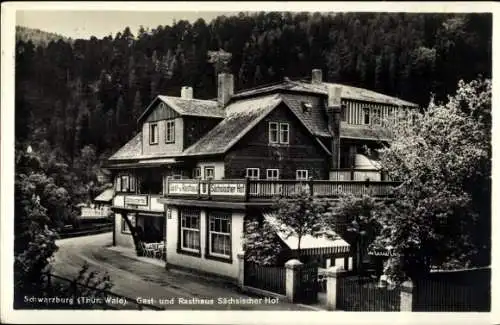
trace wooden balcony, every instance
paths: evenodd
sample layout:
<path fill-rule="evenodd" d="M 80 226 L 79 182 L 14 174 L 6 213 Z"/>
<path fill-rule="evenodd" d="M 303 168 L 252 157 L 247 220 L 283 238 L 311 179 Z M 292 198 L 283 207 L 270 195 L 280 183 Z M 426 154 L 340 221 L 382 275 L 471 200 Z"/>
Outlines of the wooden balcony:
<path fill-rule="evenodd" d="M 386 197 L 391 195 L 393 188 L 399 184 L 398 182 L 386 181 L 361 181 L 315 180 L 309 181 L 287 180 L 255 180 L 243 179 L 211 180 L 186 179 L 182 180 L 168 180 L 165 187 L 165 197 L 169 199 L 190 199 L 222 201 L 241 201 L 245 202 L 254 201 L 268 201 L 273 199 L 278 196 L 289 197 L 302 191 L 307 191 L 316 197 L 331 198 L 337 197 L 342 193 L 352 193 L 357 195 L 361 195 L 365 194 L 377 197 Z"/>

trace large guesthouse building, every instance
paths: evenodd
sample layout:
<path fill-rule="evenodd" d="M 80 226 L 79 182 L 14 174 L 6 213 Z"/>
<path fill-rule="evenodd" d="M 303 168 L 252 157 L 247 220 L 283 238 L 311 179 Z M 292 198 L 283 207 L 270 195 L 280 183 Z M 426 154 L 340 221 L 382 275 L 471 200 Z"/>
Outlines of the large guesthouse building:
<path fill-rule="evenodd" d="M 194 99 L 192 87 L 182 87 L 180 97 L 156 96 L 138 120 L 139 132 L 108 159 L 107 168 L 113 172 L 115 188 L 112 207 L 115 218 L 113 244 L 133 248 L 134 242 L 126 218 L 131 222 L 142 242 L 162 242 L 163 256 L 167 265 L 199 270 L 236 280 L 238 276 L 238 255 L 241 251 L 245 219 L 273 219 L 272 202 L 276 195 L 286 196 L 304 189 L 319 197 L 334 197 L 343 191 L 385 196 L 393 185 L 378 169 L 376 150 L 380 144 L 390 140 L 383 120 L 399 113 L 419 108 L 416 104 L 368 90 L 334 83 L 323 82 L 321 70 L 314 69 L 309 80 L 292 81 L 286 78 L 283 82 L 234 93 L 233 75 L 225 73 L 218 75 L 218 97 L 213 100 Z M 333 240 L 305 238 L 301 250 L 303 254 L 327 256 L 348 264 L 349 245 L 341 239 Z M 292 238 L 282 237 L 284 249 L 295 250 L 296 242 Z"/>

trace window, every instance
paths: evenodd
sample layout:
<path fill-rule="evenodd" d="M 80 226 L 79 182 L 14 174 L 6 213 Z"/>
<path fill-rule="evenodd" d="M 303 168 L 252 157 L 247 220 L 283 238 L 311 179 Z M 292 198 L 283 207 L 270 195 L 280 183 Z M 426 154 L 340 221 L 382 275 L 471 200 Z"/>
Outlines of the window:
<path fill-rule="evenodd" d="M 223 213 L 215 213 L 211 212 L 209 216 L 209 230 L 208 237 L 209 255 L 218 257 L 227 258 L 231 258 L 231 224 L 230 215 Z"/>
<path fill-rule="evenodd" d="M 368 108 L 363 108 L 364 124 L 366 125 L 370 124 L 370 109 Z"/>
<path fill-rule="evenodd" d="M 296 179 L 299 180 L 308 180 L 308 170 L 296 170 Z"/>
<path fill-rule="evenodd" d="M 158 124 L 156 123 L 151 123 L 150 126 L 150 144 L 158 144 Z"/>
<path fill-rule="evenodd" d="M 274 122 L 270 122 L 269 125 L 269 143 L 278 143 L 278 123 Z"/>
<path fill-rule="evenodd" d="M 266 175 L 268 180 L 275 180 L 279 179 L 279 170 L 277 169 L 267 169 L 266 171 L 267 175 Z"/>
<path fill-rule="evenodd" d="M 116 190 L 117 192 L 121 192 L 121 177 L 119 176 L 117 177 L 116 178 Z"/>
<path fill-rule="evenodd" d="M 136 190 L 136 185 L 137 183 L 135 175 L 118 175 L 115 180 L 115 188 L 116 192 L 135 192 Z"/>
<path fill-rule="evenodd" d="M 136 191 L 135 182 L 135 177 L 130 177 L 129 183 L 130 191 L 130 192 L 134 192 Z"/>
<path fill-rule="evenodd" d="M 197 167 L 193 169 L 193 178 L 196 179 L 200 179 L 201 177 L 201 168 L 199 167 Z"/>
<path fill-rule="evenodd" d="M 283 144 L 289 144 L 289 124 L 287 123 L 280 123 L 280 143 Z"/>
<path fill-rule="evenodd" d="M 175 120 L 169 120 L 167 121 L 166 122 L 166 137 L 165 139 L 166 143 L 175 143 Z"/>
<path fill-rule="evenodd" d="M 215 178 L 214 174 L 215 176 L 215 171 L 214 167 L 205 167 L 205 179 L 213 179 Z"/>
<path fill-rule="evenodd" d="M 122 233 L 129 234 L 131 234 L 131 232 L 125 219 L 127 216 L 123 216 L 122 214 Z M 136 227 L 136 218 L 135 214 L 128 214 L 128 219 L 129 219 L 133 227 Z"/>
<path fill-rule="evenodd" d="M 247 168 L 246 171 L 246 177 L 252 179 L 259 179 L 260 177 L 260 169 L 258 168 Z"/>
<path fill-rule="evenodd" d="M 180 246 L 181 250 L 193 252 L 200 253 L 200 211 L 192 209 L 182 209 L 181 212 L 180 235 Z"/>

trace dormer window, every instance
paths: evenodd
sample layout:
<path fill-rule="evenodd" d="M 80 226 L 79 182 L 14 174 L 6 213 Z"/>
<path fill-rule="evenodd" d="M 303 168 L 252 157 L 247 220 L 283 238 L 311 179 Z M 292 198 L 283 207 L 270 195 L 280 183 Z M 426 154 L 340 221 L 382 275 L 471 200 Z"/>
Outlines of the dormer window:
<path fill-rule="evenodd" d="M 304 113 L 310 112 L 312 108 L 312 103 L 308 102 L 304 102 L 300 103 L 302 104 L 302 109 Z"/>
<path fill-rule="evenodd" d="M 151 123 L 150 126 L 150 144 L 158 144 L 158 134 L 159 136 L 158 129 L 158 123 Z"/>

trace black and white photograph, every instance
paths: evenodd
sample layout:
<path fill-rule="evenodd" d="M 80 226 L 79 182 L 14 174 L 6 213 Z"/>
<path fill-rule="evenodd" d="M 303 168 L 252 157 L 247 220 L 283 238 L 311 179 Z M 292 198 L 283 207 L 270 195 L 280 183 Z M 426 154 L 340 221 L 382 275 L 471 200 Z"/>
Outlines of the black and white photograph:
<path fill-rule="evenodd" d="M 99 9 L 99 2 L 24 6 L 13 2 L 2 5 L 2 323 L 18 323 L 14 315 L 33 315 L 22 321 L 39 322 L 38 312 L 52 313 L 54 322 L 106 321 L 95 314 L 114 310 L 111 320 L 132 311 L 136 321 L 169 322 L 169 311 L 217 312 L 199 322 L 224 323 L 217 315 L 245 311 L 231 322 L 265 323 L 272 320 L 256 312 L 275 312 L 274 322 L 296 323 L 303 315 L 320 315 L 324 322 L 335 322 L 336 316 L 384 315 L 386 321 L 403 314 L 407 323 L 416 315 L 432 313 L 431 321 L 445 322 L 441 315 L 478 315 L 483 323 L 493 311 L 493 222 L 494 208 L 492 91 L 494 3 L 484 2 L 480 7 L 419 10 L 417 5 L 405 10 L 401 3 L 358 3 L 351 8 L 346 4 L 267 3 L 145 3 L 109 4 Z M 71 316 L 70 311 L 88 312 L 90 318 Z"/>

